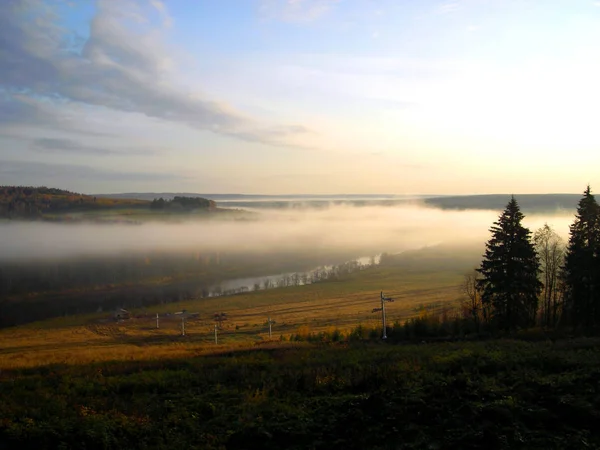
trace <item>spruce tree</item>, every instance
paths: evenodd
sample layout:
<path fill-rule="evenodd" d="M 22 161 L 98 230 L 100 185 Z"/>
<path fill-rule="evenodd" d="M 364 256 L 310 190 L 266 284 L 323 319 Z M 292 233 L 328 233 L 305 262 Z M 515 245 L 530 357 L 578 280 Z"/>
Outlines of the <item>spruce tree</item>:
<path fill-rule="evenodd" d="M 600 224 L 600 209 L 588 185 L 578 205 L 575 221 L 570 227 L 570 234 L 563 273 L 564 282 L 566 290 L 565 295 L 565 311 L 568 316 L 568 320 L 573 326 L 590 331 L 600 324 L 600 282 L 599 278 Z"/>
<path fill-rule="evenodd" d="M 538 297 L 542 289 L 542 285 L 538 278 L 540 271 L 539 261 L 531 237 L 530 230 L 522 226 L 521 222 L 524 217 L 513 195 L 505 210 L 491 228 L 492 237 L 486 244 L 486 250 L 484 258 L 478 271 L 482 276 L 478 283 L 483 305 L 491 306 L 493 324 L 500 329 L 509 330 L 528 327 L 534 325 L 538 306 Z"/>

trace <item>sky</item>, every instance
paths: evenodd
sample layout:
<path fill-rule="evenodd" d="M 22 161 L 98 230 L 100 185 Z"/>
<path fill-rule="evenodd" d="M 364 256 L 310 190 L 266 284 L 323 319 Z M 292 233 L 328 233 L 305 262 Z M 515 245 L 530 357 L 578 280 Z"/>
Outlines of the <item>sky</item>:
<path fill-rule="evenodd" d="M 581 192 L 588 183 L 600 190 L 600 0 L 185 0 L 1 0 L 0 5 L 0 185 L 46 185 L 83 193 L 164 192 L 279 194 L 450 194 Z"/>

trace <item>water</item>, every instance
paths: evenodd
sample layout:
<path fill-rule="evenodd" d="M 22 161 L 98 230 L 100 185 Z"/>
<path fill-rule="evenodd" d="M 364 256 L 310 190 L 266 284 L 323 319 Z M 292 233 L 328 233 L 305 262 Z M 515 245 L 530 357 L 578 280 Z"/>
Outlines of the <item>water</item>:
<path fill-rule="evenodd" d="M 250 277 L 233 279 L 222 283 L 218 286 L 211 288 L 209 296 L 227 295 L 255 290 L 257 285 L 260 289 L 282 287 L 282 281 L 284 286 L 312 284 L 318 278 L 319 274 L 328 273 L 336 266 L 333 265 L 318 266 L 306 272 L 291 272 L 267 275 L 258 277 Z M 380 264 L 381 254 L 373 256 L 363 256 L 337 265 L 338 267 L 346 265 L 354 267 L 357 271 L 370 266 Z"/>

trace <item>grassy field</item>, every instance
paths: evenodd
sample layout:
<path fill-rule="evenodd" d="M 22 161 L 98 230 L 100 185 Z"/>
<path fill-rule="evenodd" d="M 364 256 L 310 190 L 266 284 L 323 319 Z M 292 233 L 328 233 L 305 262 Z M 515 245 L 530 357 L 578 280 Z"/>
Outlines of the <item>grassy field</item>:
<path fill-rule="evenodd" d="M 354 342 L 322 345 L 273 343 L 261 348 L 215 352 L 204 357 L 182 358 L 176 354 L 153 361 L 100 362 L 84 365 L 57 365 L 0 372 L 0 448 L 105 449 L 132 448 L 241 449 L 455 449 L 569 449 L 600 448 L 600 435 L 597 425 L 600 414 L 600 346 L 597 340 L 584 339 L 553 344 L 500 341 L 414 345 L 396 345 Z"/>
<path fill-rule="evenodd" d="M 440 270 L 433 272 L 416 272 L 400 267 L 376 267 L 353 274 L 341 281 L 261 291 L 226 297 L 217 297 L 157 306 L 141 310 L 133 310 L 131 319 L 116 324 L 111 312 L 61 318 L 0 330 L 0 368 L 28 367 L 52 363 L 76 364 L 108 359 L 148 359 L 204 353 L 215 349 L 213 313 L 224 312 L 229 316 L 219 333 L 219 341 L 222 346 L 248 346 L 268 339 L 267 317 L 271 317 L 276 323 L 273 327 L 273 339 L 300 332 L 317 332 L 337 328 L 344 331 L 360 325 L 377 326 L 380 322 L 380 315 L 371 312 L 379 303 L 380 290 L 385 288 L 385 294 L 395 298 L 395 302 L 388 304 L 387 313 L 388 323 L 420 315 L 424 306 L 446 307 L 456 305 L 461 295 L 459 288 L 462 276 L 458 270 Z M 181 336 L 181 321 L 176 317 L 165 317 L 165 313 L 173 313 L 183 309 L 200 315 L 186 321 L 186 336 Z M 156 329 L 155 313 L 160 313 L 160 328 Z"/>
<path fill-rule="evenodd" d="M 389 323 L 420 315 L 428 305 L 439 308 L 459 302 L 463 266 L 448 267 L 429 260 L 429 271 L 410 263 L 375 267 L 353 274 L 344 280 L 159 306 L 131 313 L 140 317 L 117 323 L 106 313 L 61 318 L 0 330 L 0 448 L 73 449 L 256 449 L 457 449 L 567 449 L 600 448 L 600 340 L 586 338 L 531 342 L 504 339 L 476 342 L 393 344 L 348 334 L 339 342 L 317 343 L 280 341 L 278 336 L 340 329 L 348 331 L 360 324 L 377 327 L 380 316 L 370 311 L 379 305 L 380 289 L 397 300 L 387 306 Z M 223 311 L 229 314 L 217 346 L 213 343 L 213 313 Z M 184 309 L 200 314 L 187 322 L 186 336 L 180 336 L 180 319 L 163 315 Z M 273 340 L 268 340 L 266 320 L 269 315 L 276 320 Z M 160 328 L 156 330 L 155 313 L 161 313 Z"/>

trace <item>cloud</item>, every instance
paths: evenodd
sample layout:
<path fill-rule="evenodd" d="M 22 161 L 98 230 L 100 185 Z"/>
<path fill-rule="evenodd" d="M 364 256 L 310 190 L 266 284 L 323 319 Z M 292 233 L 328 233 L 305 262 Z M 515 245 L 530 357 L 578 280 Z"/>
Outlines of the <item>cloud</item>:
<path fill-rule="evenodd" d="M 268 20 L 279 20 L 287 22 L 311 22 L 320 19 L 332 10 L 339 0 L 262 0 L 260 10 L 262 17 Z"/>
<path fill-rule="evenodd" d="M 448 1 L 443 3 L 439 4 L 435 11 L 439 14 L 445 14 L 454 12 L 460 9 L 460 3 L 457 1 Z"/>
<path fill-rule="evenodd" d="M 45 185 L 64 186 L 81 181 L 118 182 L 155 182 L 179 180 L 186 180 L 185 176 L 181 174 L 144 172 L 116 171 L 81 165 L 63 164 L 50 164 L 27 161 L 0 160 L 0 176 L 5 184 L 24 185 Z"/>
<path fill-rule="evenodd" d="M 304 126 L 296 125 L 290 126 L 277 126 L 247 131 L 243 131 L 235 133 L 234 136 L 250 142 L 262 142 L 266 139 L 273 141 L 277 141 L 284 138 L 296 135 L 299 136 L 309 134 L 313 134 L 314 132 Z M 295 144 L 287 144 L 288 147 L 307 149 L 315 149 L 312 146 Z"/>
<path fill-rule="evenodd" d="M 268 133 L 269 126 L 261 123 L 224 104 L 178 86 L 175 82 L 177 77 L 175 61 L 164 44 L 164 32 L 171 21 L 163 3 L 155 0 L 151 2 L 154 11 L 159 13 L 160 23 L 151 20 L 151 15 L 135 1 L 114 2 L 110 0 L 98 0 L 97 12 L 89 24 L 89 37 L 84 42 L 71 31 L 59 26 L 60 19 L 54 10 L 39 0 L 24 0 L 20 2 L 0 2 L 0 53 L 4 62 L 0 65 L 0 92 L 4 91 L 3 105 L 8 104 L 8 112 L 0 112 L 0 122 L 13 121 L 31 114 L 33 120 L 52 123 L 54 119 L 43 114 L 44 108 L 33 111 L 32 101 L 41 100 L 55 104 L 73 102 L 125 112 L 141 113 L 147 116 L 242 139 L 252 135 L 252 140 L 275 145 L 286 145 L 287 133 Z M 289 129 L 292 137 L 297 134 L 292 125 Z"/>
<path fill-rule="evenodd" d="M 39 138 L 32 141 L 30 149 L 34 151 L 48 153 L 60 153 L 87 154 L 101 156 L 119 156 L 144 155 L 149 156 L 155 154 L 153 150 L 130 149 L 111 149 L 102 147 L 98 147 L 82 144 L 70 139 L 58 138 Z"/>
<path fill-rule="evenodd" d="M 91 130 L 88 121 L 80 120 L 85 114 L 80 105 L 69 104 L 70 108 L 65 105 L 58 105 L 41 98 L 36 98 L 23 94 L 6 94 L 0 98 L 0 131 L 4 135 L 16 135 L 22 139 L 22 135 L 15 130 L 20 126 L 46 128 L 54 131 L 60 130 L 83 135 L 100 136 L 114 136 L 111 132 Z"/>
<path fill-rule="evenodd" d="M 173 22 L 172 18 L 169 14 L 164 3 L 162 1 L 158 0 L 150 0 L 150 4 L 158 11 L 161 16 L 163 20 L 163 25 L 168 28 L 172 26 Z"/>

